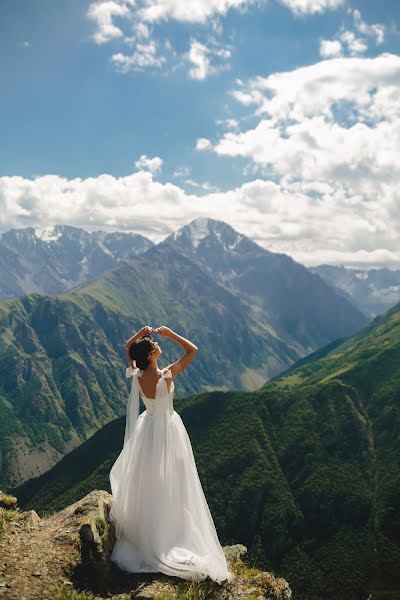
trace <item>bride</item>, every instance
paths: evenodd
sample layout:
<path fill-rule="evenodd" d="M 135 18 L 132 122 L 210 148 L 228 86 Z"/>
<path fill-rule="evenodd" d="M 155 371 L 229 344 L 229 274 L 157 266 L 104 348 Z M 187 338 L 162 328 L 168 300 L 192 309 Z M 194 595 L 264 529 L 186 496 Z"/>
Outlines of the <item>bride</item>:
<path fill-rule="evenodd" d="M 126 370 L 126 378 L 132 378 L 130 395 L 128 399 L 124 443 L 123 448 L 109 474 L 113 499 L 110 517 L 115 526 L 116 540 L 110 559 L 122 569 L 129 572 L 160 572 L 185 579 L 202 580 L 208 576 L 216 582 L 232 581 L 233 575 L 229 570 L 199 478 L 189 437 L 180 415 L 173 409 L 174 380 L 192 361 L 198 350 L 197 346 L 165 326 L 155 328 L 146 325 L 126 343 L 126 355 L 129 366 Z M 163 369 L 158 368 L 157 360 L 162 353 L 161 346 L 150 337 L 152 332 L 171 339 L 181 345 L 186 352 L 179 360 Z M 146 408 L 139 416 L 139 393 L 142 397 Z"/>

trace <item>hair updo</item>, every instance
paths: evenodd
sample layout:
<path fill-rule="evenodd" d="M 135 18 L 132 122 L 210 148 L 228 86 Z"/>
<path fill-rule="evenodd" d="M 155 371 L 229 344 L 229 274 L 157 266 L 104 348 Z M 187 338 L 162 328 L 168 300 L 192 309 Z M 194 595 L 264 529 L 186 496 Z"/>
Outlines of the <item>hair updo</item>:
<path fill-rule="evenodd" d="M 146 369 L 149 363 L 148 354 L 153 350 L 154 346 L 153 339 L 149 336 L 144 336 L 139 340 L 130 345 L 129 350 L 129 355 L 135 362 L 137 367 L 142 370 Z"/>

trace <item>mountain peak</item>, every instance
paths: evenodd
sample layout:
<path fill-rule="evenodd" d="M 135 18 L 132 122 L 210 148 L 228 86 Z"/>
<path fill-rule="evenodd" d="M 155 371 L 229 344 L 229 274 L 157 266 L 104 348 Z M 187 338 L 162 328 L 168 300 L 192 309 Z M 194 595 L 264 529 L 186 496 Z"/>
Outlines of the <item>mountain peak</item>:
<path fill-rule="evenodd" d="M 206 217 L 197 217 L 189 223 L 178 230 L 166 239 L 182 242 L 187 246 L 196 251 L 201 243 L 205 240 L 211 239 L 225 250 L 233 250 L 239 242 L 246 237 L 238 232 L 226 222 Z"/>
<path fill-rule="evenodd" d="M 44 242 L 51 243 L 49 242 L 57 241 L 59 237 L 61 237 L 63 232 L 60 226 L 56 225 L 52 225 L 45 227 L 34 227 L 34 233 L 36 237 Z"/>

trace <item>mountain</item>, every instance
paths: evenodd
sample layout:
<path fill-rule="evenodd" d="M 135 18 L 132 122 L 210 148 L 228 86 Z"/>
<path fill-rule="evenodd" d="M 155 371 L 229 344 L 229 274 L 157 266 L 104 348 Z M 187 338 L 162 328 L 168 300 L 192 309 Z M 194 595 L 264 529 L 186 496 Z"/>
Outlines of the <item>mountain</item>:
<path fill-rule="evenodd" d="M 365 325 L 367 320 L 362 312 L 318 276 L 285 254 L 272 253 L 257 244 L 224 222 L 208 218 L 198 218 L 167 237 L 158 247 L 168 248 L 172 247 L 195 262 L 221 285 L 239 297 L 251 310 L 255 310 L 263 321 L 269 324 L 281 339 L 294 346 L 300 357 L 335 339 L 351 333 Z"/>
<path fill-rule="evenodd" d="M 93 279 L 112 266 L 119 260 L 139 255 L 152 246 L 153 242 L 138 234 L 117 232 L 109 233 L 98 231 L 90 233 L 80 228 L 64 225 L 55 225 L 46 228 L 30 227 L 19 229 L 12 229 L 0 235 L 0 300 L 16 297 L 29 293 L 59 294 L 85 282 Z"/>
<path fill-rule="evenodd" d="M 183 376 L 181 387 L 183 395 L 215 389 L 255 389 L 328 340 L 352 331 L 364 321 L 362 315 L 325 285 L 320 278 L 282 255 L 268 253 L 222 222 L 206 220 L 208 234 L 199 243 L 207 260 L 189 253 L 183 242 L 186 229 L 178 231 L 174 244 L 169 239 L 132 258 L 123 258 L 129 251 L 126 238 L 97 232 L 88 239 L 95 249 L 106 248 L 120 258 L 114 265 L 89 282 L 76 286 L 67 293 L 50 296 L 31 294 L 0 303 L 0 412 L 3 416 L 0 426 L 0 484 L 16 484 L 45 471 L 103 425 L 123 413 L 127 384 L 122 384 L 124 340 L 146 323 L 165 324 L 195 341 L 200 349 L 194 371 Z M 266 291 L 268 303 L 262 300 L 266 277 L 278 287 L 292 290 L 279 303 L 277 294 Z M 181 349 L 166 340 L 165 364 L 181 356 Z M 244 280 L 249 278 L 253 261 L 256 266 L 254 273 L 259 282 L 258 288 L 245 290 Z M 189 227 L 193 240 L 201 222 L 196 220 Z M 236 269 L 232 282 L 226 274 L 230 265 Z M 212 264 L 212 256 L 219 258 L 219 263 Z M 79 239 L 83 232 L 74 230 Z M 306 308 L 308 296 L 311 309 Z M 216 248 L 206 252 L 209 245 Z"/>
<path fill-rule="evenodd" d="M 218 284 L 194 263 L 173 249 L 155 247 L 140 257 L 121 261 L 88 284 L 76 287 L 73 291 L 53 297 L 32 294 L 0 303 L 0 446 L 2 459 L 0 467 L 0 485 L 22 482 L 32 476 L 45 471 L 65 454 L 78 445 L 103 425 L 123 413 L 128 389 L 125 374 L 124 341 L 145 324 L 166 324 L 200 346 L 196 362 L 182 377 L 180 392 L 186 394 L 218 388 L 245 387 L 253 389 L 294 362 L 297 354 L 235 296 Z M 163 337 L 161 344 L 164 351 L 163 364 L 176 360 L 184 353 L 181 347 Z"/>
<path fill-rule="evenodd" d="M 400 443 L 400 304 L 384 315 L 378 317 L 361 331 L 306 358 L 256 391 L 213 391 L 176 399 L 175 406 L 183 420 L 190 436 L 200 477 L 217 528 L 226 543 L 241 542 L 249 548 L 249 554 L 264 568 L 275 570 L 290 581 L 294 597 L 300 600 L 324 600 L 372 598 L 379 600 L 397 600 L 400 596 Z M 12 491 L 22 506 L 43 510 L 55 510 L 78 499 L 94 488 L 109 490 L 108 473 L 123 444 L 124 418 L 120 418 L 101 430 L 45 474 Z M 176 390 L 182 385 L 179 376 L 176 381 Z"/>
<path fill-rule="evenodd" d="M 389 309 L 400 301 L 400 270 L 392 270 L 385 268 L 362 269 L 352 268 L 347 268 L 343 266 L 320 265 L 309 269 L 312 272 L 317 274 L 329 285 L 335 288 L 344 297 L 353 303 L 358 309 L 371 318 L 384 313 Z"/>

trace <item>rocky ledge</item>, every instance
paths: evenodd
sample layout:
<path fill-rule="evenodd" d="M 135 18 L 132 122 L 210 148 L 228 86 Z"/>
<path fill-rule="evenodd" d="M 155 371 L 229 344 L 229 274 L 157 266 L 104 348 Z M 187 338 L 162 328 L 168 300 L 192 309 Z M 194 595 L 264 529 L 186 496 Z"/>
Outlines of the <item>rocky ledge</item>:
<path fill-rule="evenodd" d="M 159 573 L 139 574 L 129 574 L 119 569 L 109 559 L 115 540 L 114 530 L 109 518 L 112 497 L 104 490 L 94 490 L 77 502 L 58 512 L 41 519 L 34 511 L 23 512 L 18 509 L 16 499 L 0 492 L 0 596 L 12 600 L 99 600 L 105 598 L 120 600 L 136 599 L 181 600 L 238 600 L 261 600 L 265 598 L 272 600 L 289 600 L 292 594 L 288 582 L 271 574 L 246 565 L 244 557 L 248 549 L 241 545 L 223 547 L 234 580 L 221 586 L 209 579 L 199 582 L 191 582 Z"/>

